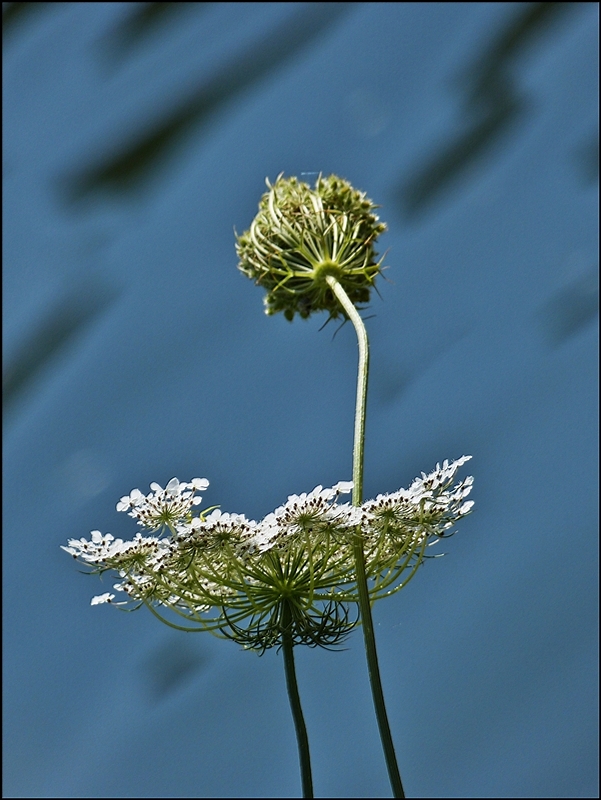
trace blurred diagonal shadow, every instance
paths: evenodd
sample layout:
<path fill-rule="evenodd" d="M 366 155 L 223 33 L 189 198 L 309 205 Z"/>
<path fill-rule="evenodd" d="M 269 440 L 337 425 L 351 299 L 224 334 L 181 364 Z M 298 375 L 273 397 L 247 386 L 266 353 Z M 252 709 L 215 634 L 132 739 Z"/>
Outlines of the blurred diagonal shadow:
<path fill-rule="evenodd" d="M 153 701 L 157 702 L 175 691 L 204 669 L 209 659 L 204 650 L 193 646 L 181 636 L 177 638 L 169 638 L 147 655 L 143 665 L 143 670 L 146 686 Z"/>
<path fill-rule="evenodd" d="M 9 35 L 11 35 L 24 23 L 38 15 L 39 12 L 49 10 L 55 10 L 60 7 L 63 3 L 37 2 L 7 2 L 2 4 L 2 29 L 3 41 L 5 44 Z"/>
<path fill-rule="evenodd" d="M 597 267 L 589 271 L 556 293 L 543 307 L 539 314 L 546 339 L 550 346 L 556 348 L 580 331 L 596 318 L 599 312 L 599 276 Z"/>
<path fill-rule="evenodd" d="M 584 185 L 590 185 L 599 181 L 599 136 L 597 132 L 581 144 L 577 149 L 575 154 L 578 171 Z"/>
<path fill-rule="evenodd" d="M 111 56 L 123 56 L 166 23 L 186 12 L 192 12 L 201 11 L 215 4 L 208 2 L 140 2 L 133 4 L 133 10 L 126 18 L 119 23 L 111 33 L 107 43 L 111 49 Z"/>
<path fill-rule="evenodd" d="M 194 129 L 197 133 L 220 109 L 257 83 L 291 60 L 354 7 L 353 3 L 312 3 L 292 16 L 245 52 L 235 57 L 216 75 L 208 80 L 190 97 L 149 129 L 142 130 L 120 150 L 66 180 L 66 198 L 71 204 L 99 191 L 122 193 L 139 190 L 186 133 Z"/>
<path fill-rule="evenodd" d="M 395 191 L 397 201 L 406 219 L 416 218 L 424 213 L 454 181 L 458 179 L 496 144 L 526 110 L 527 103 L 514 86 L 509 70 L 513 60 L 534 42 L 536 38 L 548 29 L 570 10 L 581 4 L 551 3 L 518 4 L 521 8 L 512 21 L 491 43 L 487 51 L 467 69 L 460 82 L 467 97 L 464 103 L 465 129 L 463 133 L 424 164 Z"/>
<path fill-rule="evenodd" d="M 2 382 L 3 398 L 3 413 L 6 421 L 7 413 L 15 410 L 17 402 L 52 359 L 83 334 L 97 317 L 107 310 L 117 296 L 117 291 L 103 284 L 89 281 L 67 295 L 58 302 L 27 337 L 4 369 Z"/>

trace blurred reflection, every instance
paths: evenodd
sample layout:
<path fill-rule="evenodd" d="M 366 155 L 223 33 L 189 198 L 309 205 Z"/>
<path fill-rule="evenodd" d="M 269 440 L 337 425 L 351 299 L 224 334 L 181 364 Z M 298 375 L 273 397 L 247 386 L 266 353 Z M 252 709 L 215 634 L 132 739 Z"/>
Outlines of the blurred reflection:
<path fill-rule="evenodd" d="M 110 485 L 111 471 L 102 454 L 93 448 L 81 448 L 70 454 L 63 464 L 55 472 L 56 484 L 64 498 L 65 503 L 69 503 L 71 507 L 84 503 L 100 494 Z"/>
<path fill-rule="evenodd" d="M 547 339 L 552 346 L 556 347 L 577 333 L 597 317 L 599 309 L 599 277 L 597 268 L 593 268 L 557 293 L 546 303 L 541 312 L 542 324 Z"/>
<path fill-rule="evenodd" d="M 207 79 L 194 95 L 174 109 L 166 111 L 161 119 L 150 128 L 141 129 L 119 150 L 67 180 L 67 197 L 72 203 L 100 190 L 119 193 L 138 189 L 175 147 L 185 134 L 204 125 L 225 105 L 275 70 L 295 57 L 320 34 L 340 19 L 354 5 L 347 3 L 315 3 L 303 8 L 246 51 L 233 57 L 216 75 Z"/>
<path fill-rule="evenodd" d="M 371 88 L 359 87 L 352 90 L 346 98 L 346 108 L 351 126 L 355 133 L 363 138 L 369 139 L 374 138 L 384 131 L 388 125 L 389 119 L 385 104 Z"/>
<path fill-rule="evenodd" d="M 577 149 L 576 156 L 578 170 L 585 184 L 591 184 L 597 182 L 599 178 L 599 137 L 597 132 Z"/>
<path fill-rule="evenodd" d="M 12 358 L 7 359 L 8 363 L 3 374 L 3 413 L 13 409 L 15 402 L 37 377 L 47 364 L 67 346 L 81 336 L 95 319 L 106 311 L 116 297 L 117 292 L 104 284 L 90 281 L 83 283 L 56 304 L 29 334 Z"/>
<path fill-rule="evenodd" d="M 133 10 L 113 31 L 110 37 L 110 44 L 113 48 L 113 55 L 123 54 L 135 47 L 139 42 L 159 29 L 162 25 L 178 16 L 183 12 L 201 10 L 213 4 L 206 2 L 148 2 L 132 4 Z"/>
<path fill-rule="evenodd" d="M 53 11 L 62 4 L 58 3 L 42 2 L 8 2 L 2 4 L 2 29 L 3 39 L 14 32 L 23 22 L 37 15 L 37 12 L 45 11 L 53 7 Z"/>
<path fill-rule="evenodd" d="M 513 59 L 533 44 L 534 40 L 574 4 L 565 3 L 536 3 L 522 6 L 513 20 L 491 43 L 488 50 L 467 69 L 460 81 L 466 97 L 464 102 L 465 132 L 445 148 L 438 152 L 401 186 L 396 195 L 405 217 L 416 217 L 423 213 L 430 204 L 436 201 L 448 185 L 462 177 L 469 168 L 490 150 L 526 110 L 527 104 L 514 85 L 510 70 Z"/>
<path fill-rule="evenodd" d="M 201 653 L 198 645 L 194 646 L 189 639 L 176 634 L 170 637 L 155 648 L 145 659 L 143 665 L 143 673 L 146 679 L 146 684 L 152 699 L 157 702 L 183 685 L 198 673 L 206 665 L 207 657 Z"/>

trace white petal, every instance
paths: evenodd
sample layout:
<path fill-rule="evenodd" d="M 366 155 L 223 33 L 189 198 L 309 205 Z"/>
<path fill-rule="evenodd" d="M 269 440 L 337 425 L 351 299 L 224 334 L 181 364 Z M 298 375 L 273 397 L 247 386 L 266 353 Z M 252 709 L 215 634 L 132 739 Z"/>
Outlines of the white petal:
<path fill-rule="evenodd" d="M 101 595 L 96 596 L 92 598 L 91 603 L 92 606 L 100 604 L 107 603 L 111 602 L 115 597 L 115 595 L 108 592 Z"/>
<path fill-rule="evenodd" d="M 180 490 L 180 484 L 178 479 L 174 476 L 168 483 L 165 490 L 171 494 L 178 494 Z"/>

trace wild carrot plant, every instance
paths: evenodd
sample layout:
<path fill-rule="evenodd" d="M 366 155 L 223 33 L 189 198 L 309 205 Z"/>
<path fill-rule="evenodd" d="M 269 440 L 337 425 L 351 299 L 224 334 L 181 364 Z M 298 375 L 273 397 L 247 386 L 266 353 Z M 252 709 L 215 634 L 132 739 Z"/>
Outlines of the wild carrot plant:
<path fill-rule="evenodd" d="M 376 599 L 389 596 L 407 584 L 427 555 L 427 547 L 452 533 L 457 522 L 471 511 L 471 476 L 456 482 L 456 473 L 471 456 L 437 464 L 435 470 L 415 479 L 409 487 L 364 502 L 362 493 L 369 354 L 367 332 L 360 313 L 383 266 L 374 249 L 377 238 L 385 230 L 370 199 L 337 176 L 319 177 L 314 186 L 281 175 L 261 198 L 258 212 L 248 231 L 236 238 L 240 270 L 266 290 L 265 304 L 268 315 L 282 311 L 288 320 L 326 311 L 330 317 L 350 320 L 357 332 L 359 355 L 353 454 L 352 481 L 341 481 L 331 488 L 315 487 L 311 492 L 293 496 L 258 522 L 213 506 L 201 510 L 202 496 L 210 484 L 204 477 L 182 482 L 173 477 L 164 487 L 153 482 L 147 495 L 136 488 L 117 502 L 117 511 L 128 513 L 141 529 L 130 542 L 93 530 L 90 539 L 71 539 L 63 549 L 98 575 L 108 571 L 118 576 L 113 590 L 92 598 L 92 605 L 108 603 L 127 610 L 145 606 L 162 622 L 181 631 L 210 631 L 260 653 L 275 646 L 283 652 L 286 681 L 298 743 L 303 796 L 314 797 L 309 742 L 300 700 L 293 649 L 300 644 L 330 648 L 337 646 L 361 623 L 375 710 L 394 797 L 404 797 L 381 683 L 371 609 Z M 341 500 L 352 492 L 351 503 Z"/>

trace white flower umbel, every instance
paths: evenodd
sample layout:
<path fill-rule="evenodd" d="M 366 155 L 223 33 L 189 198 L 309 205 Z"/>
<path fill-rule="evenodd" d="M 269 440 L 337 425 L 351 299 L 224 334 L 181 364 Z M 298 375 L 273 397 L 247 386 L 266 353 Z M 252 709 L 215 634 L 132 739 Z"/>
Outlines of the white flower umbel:
<path fill-rule="evenodd" d="M 371 601 L 398 590 L 410 579 L 425 556 L 425 546 L 433 540 L 450 534 L 455 523 L 470 511 L 471 476 L 452 486 L 457 470 L 470 458 L 466 455 L 416 479 L 409 488 L 378 496 L 358 506 L 339 502 L 340 496 L 352 492 L 353 482 L 340 482 L 330 488 L 316 487 L 309 493 L 290 495 L 286 502 L 257 522 L 241 515 L 210 508 L 193 517 L 194 493 L 209 483 L 203 478 L 185 484 L 173 479 L 165 488 L 151 483 L 152 494 L 146 498 L 135 490 L 116 506 L 121 511 L 133 506 L 131 516 L 155 528 L 159 519 L 169 528 L 169 536 L 137 535 L 130 542 L 93 530 L 90 539 L 71 539 L 63 549 L 97 573 L 113 570 L 121 578 L 113 590 L 126 594 L 126 600 L 114 603 L 115 594 L 105 593 L 94 598 L 92 604 L 147 605 L 158 615 L 160 609 L 173 612 L 190 625 L 221 633 L 259 651 L 282 643 L 282 604 L 293 598 L 297 612 L 290 621 L 295 641 L 330 646 L 342 640 L 352 627 L 350 605 L 360 602 L 353 550 L 357 530 L 363 539 Z"/>
<path fill-rule="evenodd" d="M 362 524 L 367 537 L 371 536 L 375 533 L 392 533 L 397 529 L 408 530 L 414 527 L 422 528 L 430 534 L 442 536 L 462 517 L 468 514 L 473 505 L 472 501 L 463 502 L 472 489 L 473 477 L 468 477 L 450 489 L 452 482 L 457 471 L 472 456 L 465 456 L 453 462 L 444 461 L 442 469 L 438 463 L 434 472 L 415 479 L 408 489 L 402 489 L 390 494 L 382 494 L 362 504 Z"/>
<path fill-rule="evenodd" d="M 157 531 L 166 527 L 173 532 L 177 525 L 191 519 L 191 510 L 193 506 L 198 506 L 202 501 L 202 497 L 196 496 L 196 492 L 205 490 L 209 485 L 209 481 L 204 478 L 193 478 L 190 483 L 180 482 L 175 476 L 168 483 L 164 490 L 158 483 L 151 483 L 151 493 L 145 496 L 139 489 L 133 489 L 130 494 L 121 498 L 116 507 L 118 511 L 127 511 L 129 515 L 137 520 L 138 524 L 153 531 Z"/>
<path fill-rule="evenodd" d="M 103 535 L 99 530 L 93 530 L 89 541 L 83 538 L 79 539 L 72 539 L 68 540 L 68 546 L 61 546 L 62 549 L 77 559 L 88 564 L 96 564 L 101 565 L 109 561 L 120 552 L 124 544 L 123 540 L 114 538 L 111 534 L 107 534 Z"/>
<path fill-rule="evenodd" d="M 170 530 L 164 537 L 136 535 L 130 542 L 92 531 L 91 540 L 71 539 L 63 549 L 98 573 L 113 569 L 121 579 L 113 589 L 126 595 L 126 600 L 116 604 L 108 592 L 94 599 L 94 605 L 110 602 L 116 606 L 145 605 L 168 624 L 187 629 L 204 629 L 214 631 L 260 651 L 280 644 L 285 633 L 297 643 L 330 646 L 342 640 L 355 624 L 349 613 L 353 580 L 349 525 L 356 522 L 352 507 L 336 503 L 341 494 L 350 492 L 353 484 L 343 481 L 330 488 L 316 487 L 312 492 L 295 495 L 258 523 L 243 516 L 209 509 L 192 516 L 193 492 L 200 482 L 182 483 L 172 480 L 165 490 L 153 483 L 148 498 L 135 491 L 118 503 L 118 510 L 132 509 L 131 516 L 155 528 L 158 520 Z M 170 612 L 180 618 L 185 626 L 163 616 Z M 340 587 L 346 587 L 345 595 L 339 595 Z"/>
<path fill-rule="evenodd" d="M 322 533 L 330 534 L 336 530 L 347 529 L 352 520 L 349 505 L 339 506 L 336 502 L 340 494 L 349 494 L 352 490 L 352 482 L 339 482 L 333 487 L 325 489 L 320 485 L 316 487 L 309 493 L 288 496 L 287 502 L 265 517 L 255 531 L 252 543 L 263 553 L 277 546 L 283 548 L 291 540 L 295 538 L 309 536 L 315 540 Z"/>
<path fill-rule="evenodd" d="M 192 546 L 196 546 L 202 549 L 213 549 L 225 544 L 234 545 L 243 544 L 250 539 L 256 526 L 256 521 L 247 519 L 243 514 L 236 514 L 224 513 L 219 509 L 215 509 L 207 516 L 193 517 L 190 521 L 176 526 L 180 541 Z"/>
<path fill-rule="evenodd" d="M 415 479 L 408 489 L 400 489 L 394 493 L 378 495 L 375 499 L 364 502 L 360 508 L 360 524 L 364 542 L 367 577 L 371 579 L 369 592 L 371 601 L 396 591 L 407 583 L 423 560 L 426 546 L 452 533 L 456 523 L 470 512 L 474 502 L 465 500 L 471 491 L 474 478 L 470 476 L 451 487 L 456 471 L 472 457 L 465 456 L 453 462 L 444 460 L 442 468 L 439 463 L 433 472 Z"/>
<path fill-rule="evenodd" d="M 62 549 L 97 573 L 111 571 L 119 577 L 112 590 L 91 598 L 91 606 L 108 604 L 125 609 L 145 606 L 164 623 L 181 630 L 208 630 L 260 652 L 275 646 L 283 647 L 289 677 L 292 673 L 291 647 L 295 644 L 330 647 L 340 644 L 357 624 L 359 616 L 353 612 L 361 598 L 355 558 L 356 537 L 360 535 L 365 553 L 365 580 L 369 582 L 370 602 L 399 590 L 411 578 L 424 558 L 427 543 L 450 534 L 455 523 L 470 511 L 471 477 L 452 485 L 458 469 L 468 460 L 467 456 L 452 462 L 445 461 L 429 474 L 416 479 L 409 488 L 379 496 L 358 506 L 340 502 L 340 497 L 353 491 L 353 482 L 340 482 L 330 488 L 316 487 L 310 492 L 290 495 L 286 502 L 257 522 L 242 515 L 209 508 L 193 516 L 193 508 L 201 502 L 196 492 L 207 488 L 206 478 L 185 483 L 172 478 L 165 489 L 154 482 L 147 497 L 136 489 L 117 503 L 117 511 L 127 511 L 138 523 L 154 532 L 165 527 L 168 535 L 136 534 L 130 542 L 93 530 L 89 539 L 70 539 Z M 125 599 L 116 601 L 116 592 Z"/>

